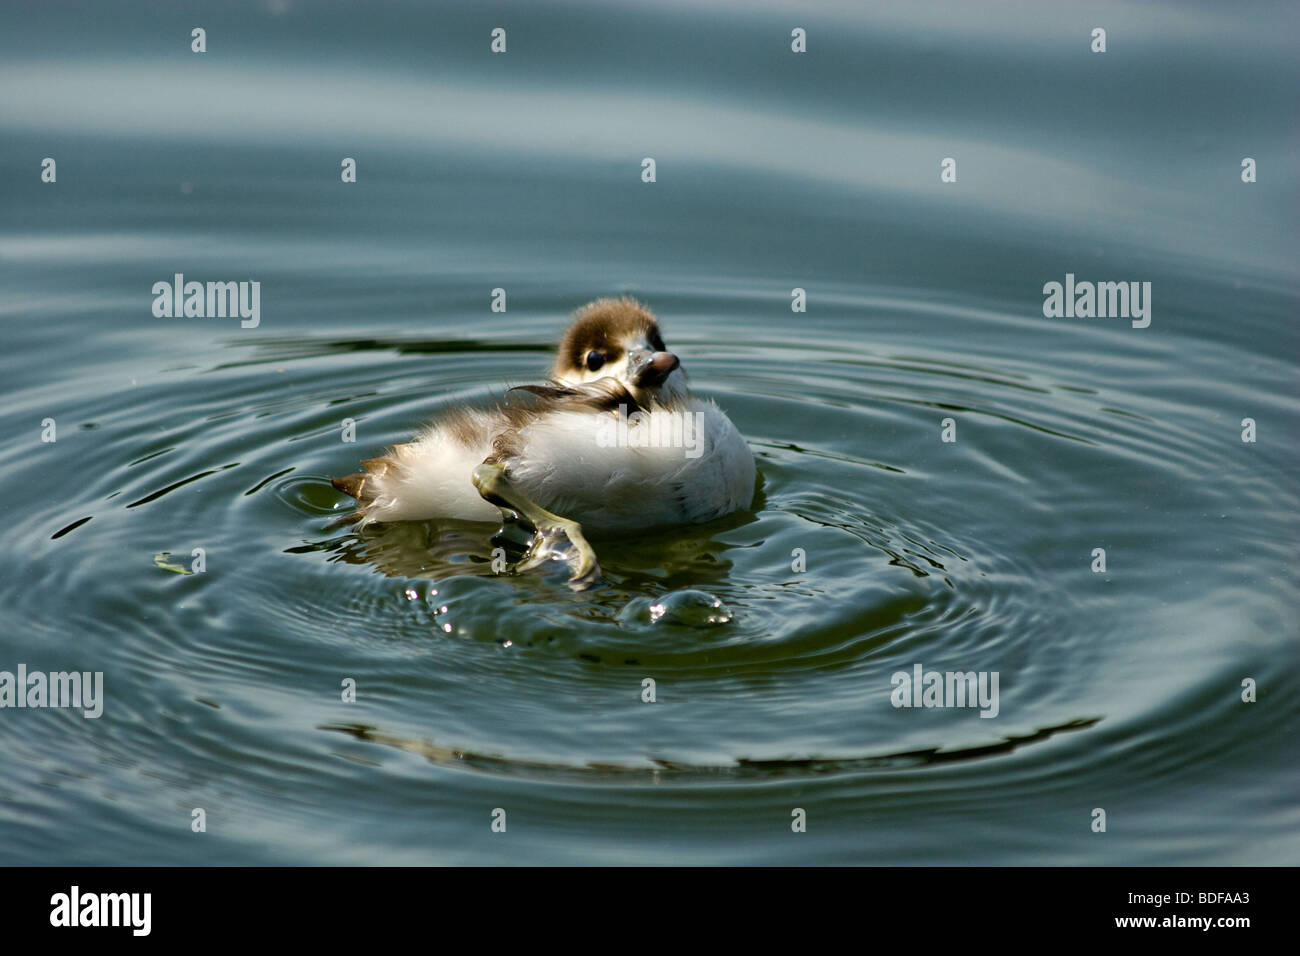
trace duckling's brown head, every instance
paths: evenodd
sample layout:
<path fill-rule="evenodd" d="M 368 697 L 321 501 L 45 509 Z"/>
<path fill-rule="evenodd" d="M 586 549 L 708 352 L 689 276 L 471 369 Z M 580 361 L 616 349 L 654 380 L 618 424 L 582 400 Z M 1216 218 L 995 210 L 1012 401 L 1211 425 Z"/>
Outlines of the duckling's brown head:
<path fill-rule="evenodd" d="M 574 320 L 562 339 L 553 372 L 555 380 L 568 384 L 580 384 L 608 377 L 616 378 L 640 400 L 647 399 L 663 401 L 685 393 L 684 376 L 677 356 L 667 351 L 654 315 L 640 303 L 628 298 L 603 298 L 595 301 L 578 310 Z"/>

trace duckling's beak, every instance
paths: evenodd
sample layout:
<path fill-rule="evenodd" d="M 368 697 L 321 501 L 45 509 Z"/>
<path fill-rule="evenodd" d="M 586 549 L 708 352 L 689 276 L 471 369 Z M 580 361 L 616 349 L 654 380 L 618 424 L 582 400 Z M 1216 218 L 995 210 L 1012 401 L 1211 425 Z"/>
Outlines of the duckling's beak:
<path fill-rule="evenodd" d="M 668 352 L 651 352 L 645 349 L 630 352 L 628 362 L 628 374 L 631 381 L 640 387 L 656 387 L 662 384 L 671 372 L 679 367 L 680 362 L 675 354 Z"/>

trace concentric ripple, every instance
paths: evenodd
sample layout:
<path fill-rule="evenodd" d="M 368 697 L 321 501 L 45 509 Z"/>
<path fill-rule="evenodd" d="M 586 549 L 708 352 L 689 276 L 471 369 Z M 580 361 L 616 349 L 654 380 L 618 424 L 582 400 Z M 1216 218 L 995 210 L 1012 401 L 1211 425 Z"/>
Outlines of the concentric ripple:
<path fill-rule="evenodd" d="M 1292 864 L 1298 852 L 1294 728 L 1300 720 L 1296 332 L 1294 50 L 1269 16 L 1131 4 L 1114 54 L 1097 58 L 1036 5 L 950 4 L 940 16 L 903 5 L 838 4 L 808 15 L 809 55 L 788 53 L 788 26 L 762 5 L 521 4 L 511 14 L 511 56 L 488 55 L 476 4 L 370 4 L 362 32 L 351 9 L 270 4 L 222 20 L 220 51 L 196 58 L 152 7 L 34 5 L 0 31 L 5 224 L 0 228 L 1 442 L 0 667 L 104 672 L 103 717 L 54 708 L 0 711 L 0 864 L 825 863 Z M 578 594 L 547 573 L 495 573 L 496 524 L 412 523 L 358 530 L 330 482 L 447 409 L 540 378 L 570 311 L 596 296 L 628 293 L 650 304 L 699 392 L 717 399 L 751 445 L 763 480 L 753 509 L 709 525 L 595 542 L 607 584 Z M 1152 283 L 1152 322 L 1044 318 L 1041 288 L 1064 277 Z M 151 286 L 174 277 L 262 283 L 261 322 L 154 316 Z M 973 706 L 894 706 L 915 673 L 981 675 L 994 696 Z M 940 158 L 960 159 L 958 182 L 939 181 Z M 358 182 L 340 182 L 341 157 L 357 158 Z M 36 174 L 45 156 L 59 157 L 56 184 Z M 1258 158 L 1258 182 L 1239 179 L 1246 154 Z M 199 806 L 209 818 L 201 843 L 189 826 Z M 654 155 L 658 181 L 641 181 L 641 158 Z M 1108 811 L 1110 831 L 1090 831 L 1093 809 Z M 489 829 L 496 808 L 509 813 L 508 835 Z"/>

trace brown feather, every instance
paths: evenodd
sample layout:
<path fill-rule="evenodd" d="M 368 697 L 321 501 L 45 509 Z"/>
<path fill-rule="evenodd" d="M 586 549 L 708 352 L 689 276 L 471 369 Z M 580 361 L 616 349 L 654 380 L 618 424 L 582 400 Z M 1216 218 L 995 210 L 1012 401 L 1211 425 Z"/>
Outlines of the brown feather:
<path fill-rule="evenodd" d="M 383 477 L 395 462 L 394 458 L 387 456 L 374 458 L 365 460 L 361 462 L 363 468 L 376 477 Z"/>
<path fill-rule="evenodd" d="M 361 461 L 366 472 L 331 479 L 331 484 L 338 490 L 352 497 L 363 505 L 373 500 L 377 493 L 373 488 L 369 479 L 384 477 L 397 461 L 392 457 L 384 456 Z"/>
<path fill-rule="evenodd" d="M 331 479 L 331 483 L 334 488 L 358 501 L 362 501 L 365 491 L 366 481 L 369 475 L 358 473 L 350 475 Z"/>
<path fill-rule="evenodd" d="M 619 411 L 621 407 L 628 413 L 645 410 L 624 384 L 611 377 L 577 385 L 571 385 L 555 382 L 544 385 L 525 385 L 513 387 L 510 391 L 524 391 L 545 399 L 555 409 L 566 411 L 587 410 L 597 412 Z"/>
<path fill-rule="evenodd" d="M 615 360 L 622 351 L 615 343 L 635 335 L 659 330 L 654 314 L 640 303 L 628 297 L 598 299 L 579 309 L 560 343 L 553 374 L 558 378 L 584 369 L 585 355 L 592 350 L 606 352 L 608 359 Z"/>

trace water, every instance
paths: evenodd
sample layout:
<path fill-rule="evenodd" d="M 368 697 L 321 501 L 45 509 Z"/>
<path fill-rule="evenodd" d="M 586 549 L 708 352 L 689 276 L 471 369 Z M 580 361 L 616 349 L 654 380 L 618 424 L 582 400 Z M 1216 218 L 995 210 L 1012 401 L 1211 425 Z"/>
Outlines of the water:
<path fill-rule="evenodd" d="M 0 669 L 103 671 L 103 717 L 52 709 L 0 711 L 0 861 L 8 863 L 1293 863 L 1297 855 L 1297 531 L 1295 10 L 1281 3 L 1241 18 L 1210 4 L 1114 6 L 1071 17 L 1024 4 L 828 8 L 815 16 L 768 4 L 366 6 L 278 4 L 17 6 L 0 34 L 3 513 Z M 752 445 L 763 480 L 755 510 L 706 526 L 596 544 L 609 586 L 579 595 L 542 575 L 493 576 L 490 526 L 395 525 L 360 534 L 337 523 L 348 503 L 327 484 L 451 404 L 542 376 L 568 311 L 599 295 L 628 292 L 652 305 L 699 391 L 717 398 Z M 1042 286 L 1066 277 L 1152 282 L 1152 323 L 1042 317 Z M 180 272 L 192 280 L 260 280 L 261 321 L 154 318 L 150 287 Z M 915 667 L 999 674 L 999 711 L 891 707 L 891 675 Z M 1109 53 L 1087 51 L 1093 23 L 1109 28 Z M 506 56 L 487 52 L 494 25 L 509 29 Z M 788 52 L 793 25 L 808 29 L 808 54 Z M 189 29 L 207 28 L 208 53 L 189 52 Z M 957 158 L 958 182 L 939 182 L 941 158 Z M 1241 183 L 1241 157 L 1258 160 L 1259 182 Z M 342 157 L 357 159 L 358 183 L 340 183 Z M 642 157 L 657 158 L 657 183 L 640 182 Z M 508 313 L 488 310 L 494 287 L 507 289 Z M 792 288 L 807 289 L 807 314 L 790 312 Z M 57 183 L 39 182 L 44 156 L 57 159 Z M 206 810 L 207 833 L 190 832 L 193 808 Z M 653 622 L 650 604 L 685 604 Z"/>

